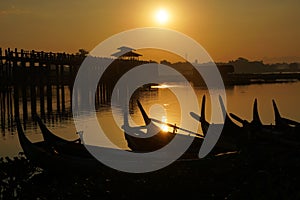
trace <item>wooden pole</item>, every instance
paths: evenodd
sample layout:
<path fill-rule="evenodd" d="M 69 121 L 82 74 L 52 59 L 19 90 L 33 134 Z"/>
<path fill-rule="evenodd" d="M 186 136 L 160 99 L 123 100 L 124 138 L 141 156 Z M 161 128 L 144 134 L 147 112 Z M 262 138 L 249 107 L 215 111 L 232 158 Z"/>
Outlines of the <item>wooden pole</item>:
<path fill-rule="evenodd" d="M 40 111 L 41 117 L 44 117 L 45 113 L 45 103 L 44 88 L 45 70 L 45 69 L 42 62 L 40 60 L 39 64 L 40 76 L 38 84 L 39 84 L 39 91 L 40 107 Z M 44 59 L 44 54 L 45 53 L 41 52 L 41 58 Z"/>
<path fill-rule="evenodd" d="M 9 103 L 10 117 L 10 125 L 12 126 L 14 121 L 13 114 L 13 99 L 12 88 L 9 88 L 9 98 L 10 96 Z"/>
<path fill-rule="evenodd" d="M 5 130 L 5 94 L 3 91 L 0 96 L 0 100 L 1 116 L 1 129 L 4 130 Z"/>
<path fill-rule="evenodd" d="M 64 79 L 63 79 L 65 75 L 64 72 L 64 65 L 62 65 L 61 68 L 61 73 L 60 71 L 61 79 L 61 91 L 62 107 L 62 111 L 64 114 L 65 110 L 65 91 L 64 87 L 65 83 L 64 84 Z"/>
<path fill-rule="evenodd" d="M 19 117 L 19 88 L 17 84 L 15 83 L 13 91 L 14 93 L 13 92 L 14 96 L 13 94 L 14 100 L 14 113 L 15 117 Z"/>
<path fill-rule="evenodd" d="M 47 92 L 47 113 L 50 114 L 52 113 L 52 89 L 50 81 L 50 77 L 49 75 L 51 72 L 50 67 L 50 63 L 47 63 L 46 73 L 48 77 L 47 80 L 47 90 L 46 88 Z"/>
<path fill-rule="evenodd" d="M 26 85 L 22 85 L 22 98 L 23 114 L 23 119 L 26 120 L 28 119 L 28 113 L 27 102 Z"/>
<path fill-rule="evenodd" d="M 56 65 L 56 100 L 57 108 L 57 112 L 60 113 L 60 69 L 59 71 L 60 66 L 58 65 Z"/>
<path fill-rule="evenodd" d="M 36 110 L 37 112 L 36 105 L 36 94 L 35 83 L 34 81 L 36 80 L 30 80 L 30 88 L 31 110 L 31 115 L 33 119 L 33 116 L 37 113 Z M 30 65 L 30 75 L 35 78 L 36 78 L 36 71 L 34 65 L 34 51 L 32 51 Z"/>

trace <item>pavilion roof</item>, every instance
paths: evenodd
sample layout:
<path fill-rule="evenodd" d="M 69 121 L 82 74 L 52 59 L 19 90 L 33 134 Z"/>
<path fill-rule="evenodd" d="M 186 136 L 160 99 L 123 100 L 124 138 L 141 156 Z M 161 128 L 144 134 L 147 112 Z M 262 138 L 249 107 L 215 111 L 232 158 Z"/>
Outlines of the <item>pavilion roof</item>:
<path fill-rule="evenodd" d="M 118 57 L 137 57 L 142 56 L 142 55 L 136 52 L 134 52 L 135 50 L 131 48 L 123 46 L 117 49 L 121 50 L 112 54 L 111 55 L 111 56 Z"/>

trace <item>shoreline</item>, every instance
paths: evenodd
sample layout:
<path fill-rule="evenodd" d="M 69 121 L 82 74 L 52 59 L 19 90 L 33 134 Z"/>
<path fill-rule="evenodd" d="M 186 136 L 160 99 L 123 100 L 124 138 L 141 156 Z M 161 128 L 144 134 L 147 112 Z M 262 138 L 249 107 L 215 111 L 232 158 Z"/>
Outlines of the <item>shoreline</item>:
<path fill-rule="evenodd" d="M 223 155 L 218 158 L 210 158 L 205 161 L 188 165 L 183 165 L 178 168 L 169 167 L 149 173 L 139 174 L 134 174 L 118 172 L 114 170 L 108 172 L 101 176 L 98 176 L 92 173 L 90 176 L 79 176 L 76 172 L 69 174 L 53 174 L 36 167 L 21 154 L 16 160 L 11 160 L 7 162 L 0 161 L 2 181 L 0 185 L 1 189 L 0 197 L 9 198 L 20 198 L 24 199 L 33 198 L 37 199 L 60 198 L 89 198 L 110 197 L 129 198 L 146 195 L 155 196 L 163 194 L 168 195 L 179 195 L 192 196 L 196 195 L 200 198 L 211 199 L 257 199 L 262 198 L 273 199 L 280 196 L 288 197 L 295 200 L 300 191 L 300 177 L 298 159 L 300 152 L 289 153 L 283 156 L 275 157 L 269 157 L 273 152 L 263 153 L 254 159 L 255 151 L 250 154 Z"/>

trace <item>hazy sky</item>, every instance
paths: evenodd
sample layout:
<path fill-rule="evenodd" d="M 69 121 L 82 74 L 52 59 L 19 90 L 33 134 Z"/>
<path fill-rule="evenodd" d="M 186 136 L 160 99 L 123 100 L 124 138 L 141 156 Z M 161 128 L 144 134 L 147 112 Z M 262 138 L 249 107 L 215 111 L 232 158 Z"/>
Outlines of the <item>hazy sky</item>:
<path fill-rule="evenodd" d="M 0 47 L 21 48 L 29 50 L 33 49 L 46 51 L 75 53 L 80 47 L 90 51 L 100 42 L 112 35 L 128 29 L 152 26 L 162 26 L 179 31 L 191 37 L 203 46 L 216 62 L 234 60 L 239 57 L 244 57 L 250 60 L 262 60 L 266 62 L 290 61 L 300 61 L 300 0 L 294 0 L 213 0 L 209 1 L 193 0 L 148 1 L 136 0 L 63 0 L 42 1 L 38 0 L 0 0 Z M 159 8 L 164 8 L 169 14 L 169 19 L 163 26 L 156 21 L 154 15 Z"/>

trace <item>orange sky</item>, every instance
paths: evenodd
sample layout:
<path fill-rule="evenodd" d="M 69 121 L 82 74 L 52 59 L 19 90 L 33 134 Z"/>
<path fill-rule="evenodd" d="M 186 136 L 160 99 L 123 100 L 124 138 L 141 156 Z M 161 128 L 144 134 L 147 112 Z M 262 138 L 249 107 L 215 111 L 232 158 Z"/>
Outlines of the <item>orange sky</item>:
<path fill-rule="evenodd" d="M 162 26 L 181 32 L 191 37 L 201 44 L 216 62 L 234 60 L 239 57 L 244 57 L 250 60 L 262 60 L 266 62 L 287 62 L 300 61 L 300 0 L 267 0 L 263 1 L 257 0 L 248 1 L 244 0 L 209 1 L 193 0 L 146 1 L 134 0 L 113 0 L 109 1 L 93 0 L 66 0 L 62 1 L 56 0 L 49 1 L 29 0 L 2 0 L 0 6 L 0 47 L 21 48 L 29 50 L 33 49 L 46 51 L 75 53 L 80 47 L 90 51 L 99 43 L 112 35 L 129 29 L 152 26 Z M 163 25 L 158 24 L 155 20 L 154 13 L 158 8 L 163 8 L 169 11 L 169 21 Z"/>

